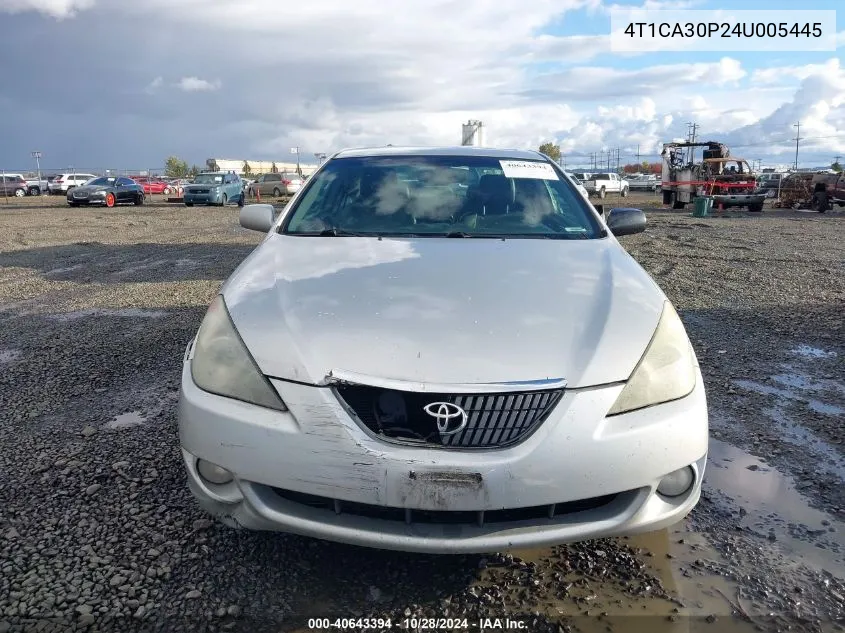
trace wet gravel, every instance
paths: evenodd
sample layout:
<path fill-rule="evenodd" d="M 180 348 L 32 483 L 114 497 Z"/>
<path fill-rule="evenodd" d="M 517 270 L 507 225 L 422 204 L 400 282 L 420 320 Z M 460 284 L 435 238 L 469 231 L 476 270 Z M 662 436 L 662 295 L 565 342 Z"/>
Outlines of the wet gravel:
<path fill-rule="evenodd" d="M 147 205 L 143 209 L 89 210 L 0 206 L 0 631 L 306 631 L 308 617 L 388 616 L 396 623 L 413 616 L 519 618 L 533 631 L 626 631 L 612 615 L 636 609 L 655 615 L 654 624 L 677 621 L 692 602 L 668 587 L 652 553 L 623 538 L 492 556 L 433 557 L 372 551 L 296 537 L 233 531 L 205 519 L 187 491 L 179 457 L 174 408 L 182 354 L 218 286 L 261 238 L 236 226 L 237 209 L 192 209 Z M 784 211 L 701 219 L 650 209 L 648 233 L 621 239 L 626 247 L 650 271 L 682 312 L 707 380 L 714 434 L 791 475 L 813 506 L 845 519 L 845 489 L 837 465 L 843 457 L 842 418 L 835 409 L 845 405 L 843 310 L 845 303 L 845 219 L 840 211 L 820 216 Z M 739 524 L 744 508 L 717 490 L 707 490 L 701 504 L 681 528 L 707 542 L 691 549 L 676 532 L 671 537 L 673 573 L 692 579 L 722 578 L 737 590 L 723 599 L 719 614 L 704 600 L 701 621 L 721 631 L 727 622 L 773 630 L 802 617 L 801 630 L 821 630 L 817 620 L 845 617 L 843 568 L 815 569 L 778 556 L 776 547 L 788 538 L 820 539 L 815 525 L 800 533 L 779 527 L 774 540 Z M 812 451 L 785 431 L 797 428 L 814 434 Z"/>

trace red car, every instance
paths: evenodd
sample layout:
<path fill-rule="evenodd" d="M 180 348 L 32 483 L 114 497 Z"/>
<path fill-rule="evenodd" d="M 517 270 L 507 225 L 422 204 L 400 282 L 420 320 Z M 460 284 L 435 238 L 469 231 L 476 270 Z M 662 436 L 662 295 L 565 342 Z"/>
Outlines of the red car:
<path fill-rule="evenodd" d="M 143 177 L 133 177 L 132 179 L 140 185 L 142 186 L 146 195 L 155 194 L 159 194 L 168 195 L 171 191 L 170 185 L 166 182 L 155 178 Z"/>

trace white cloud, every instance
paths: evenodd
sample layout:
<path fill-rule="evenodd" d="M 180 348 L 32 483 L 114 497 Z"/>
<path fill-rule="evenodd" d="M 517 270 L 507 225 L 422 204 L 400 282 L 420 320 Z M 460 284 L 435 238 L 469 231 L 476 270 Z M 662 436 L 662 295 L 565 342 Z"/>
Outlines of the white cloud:
<path fill-rule="evenodd" d="M 152 94 L 156 92 L 163 84 L 163 78 L 160 76 L 155 77 L 147 86 L 145 90 L 147 93 Z"/>
<path fill-rule="evenodd" d="M 34 11 L 59 19 L 62 19 L 74 17 L 78 12 L 88 9 L 94 6 L 96 0 L 0 0 L 0 12 L 10 13 L 13 14 Z"/>
<path fill-rule="evenodd" d="M 176 84 L 179 89 L 186 92 L 205 92 L 218 90 L 221 86 L 221 82 L 218 80 L 210 81 L 192 76 L 190 77 L 184 77 Z"/>
<path fill-rule="evenodd" d="M 783 83 L 788 83 L 792 80 L 796 79 L 803 80 L 811 76 L 828 73 L 837 73 L 841 67 L 840 59 L 832 58 L 823 64 L 809 64 L 800 66 L 773 67 L 755 70 L 752 74 L 751 79 L 752 83 L 763 85 L 771 85 Z"/>

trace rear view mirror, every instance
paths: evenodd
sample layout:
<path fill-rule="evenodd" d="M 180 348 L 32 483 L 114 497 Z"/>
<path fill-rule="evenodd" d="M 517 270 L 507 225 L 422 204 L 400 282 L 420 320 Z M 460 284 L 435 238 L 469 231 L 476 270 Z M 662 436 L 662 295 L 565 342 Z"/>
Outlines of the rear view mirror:
<path fill-rule="evenodd" d="M 638 233 L 645 231 L 647 220 L 643 211 L 635 208 L 615 208 L 610 210 L 607 220 L 608 229 L 616 236 L 620 236 Z"/>
<path fill-rule="evenodd" d="M 241 208 L 240 215 L 240 225 L 244 228 L 267 233 L 271 229 L 275 220 L 275 208 L 270 204 L 249 204 Z"/>

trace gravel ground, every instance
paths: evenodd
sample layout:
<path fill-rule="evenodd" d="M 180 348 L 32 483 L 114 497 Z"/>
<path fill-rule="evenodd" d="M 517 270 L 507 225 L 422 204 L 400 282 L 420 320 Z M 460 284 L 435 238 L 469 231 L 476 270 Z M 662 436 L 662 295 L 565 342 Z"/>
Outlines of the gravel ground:
<path fill-rule="evenodd" d="M 0 631 L 307 631 L 307 617 L 390 616 L 396 624 L 408 615 L 521 618 L 532 631 L 655 631 L 695 630 L 732 631 L 773 630 L 802 617 L 801 630 L 828 630 L 845 616 L 845 459 L 841 427 L 845 409 L 843 310 L 845 303 L 845 220 L 841 211 L 822 215 L 780 211 L 700 219 L 650 208 L 648 233 L 623 238 L 624 245 L 651 272 L 681 311 L 705 372 L 714 438 L 702 502 L 688 519 L 671 530 L 648 535 L 491 556 L 431 557 L 379 552 L 289 536 L 235 532 L 206 520 L 189 495 L 181 468 L 174 412 L 182 353 L 218 286 L 261 238 L 236 226 L 237 208 L 186 209 L 180 206 L 69 210 L 51 199 L 0 204 Z"/>

